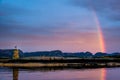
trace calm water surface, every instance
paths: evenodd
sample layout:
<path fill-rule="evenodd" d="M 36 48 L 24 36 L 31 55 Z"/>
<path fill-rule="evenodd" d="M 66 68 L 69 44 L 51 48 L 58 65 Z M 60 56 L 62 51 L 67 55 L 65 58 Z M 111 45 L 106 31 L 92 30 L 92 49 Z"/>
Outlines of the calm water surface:
<path fill-rule="evenodd" d="M 4 68 L 0 68 L 0 80 L 120 80 L 120 68 L 108 68 L 92 69 L 16 69 Z"/>

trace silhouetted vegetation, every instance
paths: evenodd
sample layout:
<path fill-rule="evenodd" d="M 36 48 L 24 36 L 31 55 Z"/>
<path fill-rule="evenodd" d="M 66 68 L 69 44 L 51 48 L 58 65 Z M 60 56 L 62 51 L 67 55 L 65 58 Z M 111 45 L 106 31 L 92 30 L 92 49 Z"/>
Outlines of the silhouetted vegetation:
<path fill-rule="evenodd" d="M 63 52 L 59 50 L 49 51 L 43 51 L 31 52 L 27 52 L 23 53 L 20 49 L 19 52 L 20 59 L 21 58 L 29 58 L 33 57 L 31 58 L 44 57 L 49 57 L 50 59 L 50 56 L 52 60 L 55 56 L 56 57 L 60 58 L 58 57 L 63 58 L 120 58 L 120 53 L 118 52 L 113 53 L 109 54 L 111 53 L 106 53 L 98 52 L 94 54 L 90 52 L 80 52 L 72 53 L 68 52 L 70 53 L 66 52 Z M 13 55 L 13 50 L 15 49 L 7 49 L 3 50 L 0 50 L 0 58 L 3 59 L 11 59 Z"/>
<path fill-rule="evenodd" d="M 0 50 L 0 66 L 5 67 L 44 67 L 42 68 L 49 67 L 58 67 L 63 68 L 61 67 L 70 68 L 91 68 L 108 67 L 119 67 L 120 65 L 120 53 L 116 52 L 117 53 L 110 53 L 112 54 L 98 52 L 95 54 L 94 54 L 90 52 L 83 52 L 69 53 L 71 52 L 67 53 L 67 52 L 65 53 L 59 50 L 49 51 L 45 51 L 29 52 L 24 53 L 20 50 L 19 49 L 19 54 L 20 58 L 18 59 L 12 59 L 13 54 L 14 50 L 15 49 L 8 49 L 10 50 L 6 49 L 8 50 Z"/>

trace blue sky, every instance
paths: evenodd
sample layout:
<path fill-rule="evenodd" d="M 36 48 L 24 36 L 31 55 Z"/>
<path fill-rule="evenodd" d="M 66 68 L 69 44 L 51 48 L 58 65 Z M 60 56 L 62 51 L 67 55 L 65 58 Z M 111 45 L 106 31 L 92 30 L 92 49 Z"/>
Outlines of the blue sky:
<path fill-rule="evenodd" d="M 49 50 L 54 50 L 59 49 L 65 52 L 79 52 L 83 51 L 98 52 L 100 51 L 96 25 L 93 13 L 92 14 L 93 7 L 95 11 L 100 22 L 104 37 L 105 38 L 106 52 L 119 52 L 120 43 L 120 33 L 119 35 L 120 27 L 120 1 L 118 0 L 66 0 L 1 0 L 0 3 L 0 47 L 1 49 L 6 48 L 13 48 L 14 45 L 18 45 L 18 47 L 24 51 L 28 51 Z"/>

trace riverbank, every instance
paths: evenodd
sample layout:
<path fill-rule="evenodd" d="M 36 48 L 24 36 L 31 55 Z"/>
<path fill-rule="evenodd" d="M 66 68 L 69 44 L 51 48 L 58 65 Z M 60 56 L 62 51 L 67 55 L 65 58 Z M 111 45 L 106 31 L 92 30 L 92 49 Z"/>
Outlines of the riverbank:
<path fill-rule="evenodd" d="M 120 63 L 111 62 L 109 63 L 0 63 L 0 67 L 12 67 L 25 68 L 37 68 L 40 67 L 38 68 L 52 67 L 66 68 L 96 68 L 109 67 L 120 67 Z"/>
<path fill-rule="evenodd" d="M 29 68 L 33 68 L 37 67 L 35 68 L 40 67 L 41 69 L 41 67 L 45 68 L 43 67 L 49 67 L 47 68 L 52 67 L 67 68 L 94 68 L 109 67 L 120 67 L 120 59 L 106 58 L 78 58 L 80 59 L 76 58 L 78 59 L 38 59 L 40 60 L 36 59 L 16 59 L 18 60 L 10 59 L 0 59 L 0 67 L 14 67 Z"/>

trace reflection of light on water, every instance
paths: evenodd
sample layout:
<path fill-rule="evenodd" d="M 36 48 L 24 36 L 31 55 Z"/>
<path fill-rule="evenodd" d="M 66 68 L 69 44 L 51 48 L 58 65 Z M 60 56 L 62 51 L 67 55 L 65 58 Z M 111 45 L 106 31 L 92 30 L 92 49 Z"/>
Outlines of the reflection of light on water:
<path fill-rule="evenodd" d="M 14 69 L 13 70 L 13 80 L 18 80 L 18 69 L 16 68 Z"/>
<path fill-rule="evenodd" d="M 34 79 L 49 80 L 47 79 L 52 80 L 57 78 L 59 80 L 64 80 L 62 79 L 67 80 L 84 80 L 82 79 L 87 80 L 106 80 L 106 70 L 105 68 L 99 69 L 87 69 L 81 70 L 83 69 L 77 70 L 73 70 L 75 69 L 69 70 L 65 70 L 67 69 L 63 70 L 58 70 L 56 69 L 55 71 L 47 70 L 49 69 L 45 70 L 46 71 L 39 69 L 41 70 L 37 69 L 33 71 L 33 70 L 31 71 L 31 69 L 29 70 L 30 69 L 26 70 L 27 75 L 26 73 L 25 75 L 22 71 L 21 73 L 23 74 L 19 75 L 19 69 L 15 68 L 13 70 L 13 80 L 19 80 L 19 76 L 21 78 L 20 80 L 24 79 L 25 80 L 33 80 L 34 77 Z M 31 76 L 31 73 L 35 73 L 33 74 Z M 30 70 L 31 72 L 29 72 Z M 80 75 L 77 75 L 78 74 Z"/>
<path fill-rule="evenodd" d="M 106 80 L 106 70 L 107 69 L 103 68 L 101 70 L 101 79 L 99 80 Z"/>

